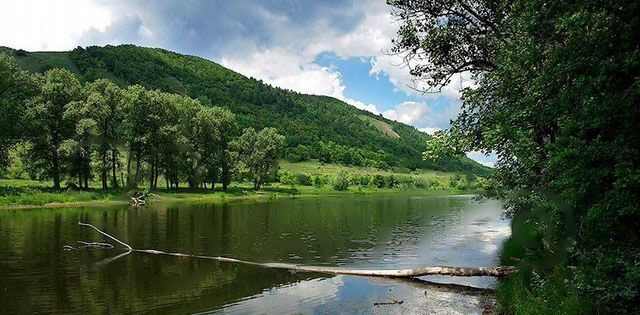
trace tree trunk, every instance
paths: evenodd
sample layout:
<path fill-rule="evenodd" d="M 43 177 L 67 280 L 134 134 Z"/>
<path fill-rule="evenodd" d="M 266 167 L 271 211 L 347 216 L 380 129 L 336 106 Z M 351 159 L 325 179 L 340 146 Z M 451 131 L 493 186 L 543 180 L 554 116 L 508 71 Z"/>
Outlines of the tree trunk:
<path fill-rule="evenodd" d="M 215 188 L 215 183 L 217 182 L 218 178 L 218 171 L 216 166 L 212 167 L 210 171 L 211 177 L 211 190 L 213 191 Z"/>
<path fill-rule="evenodd" d="M 103 169 L 101 177 L 102 177 L 102 188 L 103 190 L 107 190 L 108 189 L 107 182 L 107 177 L 108 171 L 105 169 Z"/>
<path fill-rule="evenodd" d="M 108 167 L 108 155 L 107 151 L 104 151 L 102 158 L 102 172 L 101 176 L 102 184 L 102 188 L 103 190 L 107 190 L 108 189 L 107 185 Z"/>
<path fill-rule="evenodd" d="M 158 162 L 156 158 L 156 164 L 154 183 L 154 189 L 157 189 L 158 180 L 159 176 L 159 171 Z"/>
<path fill-rule="evenodd" d="M 470 277 L 483 276 L 503 277 L 510 276 L 518 271 L 514 266 L 500 266 L 491 268 L 485 267 L 448 267 L 444 266 L 422 267 L 411 269 L 355 269 L 335 267 L 302 265 L 283 263 L 260 263 L 242 260 L 226 257 L 197 255 L 163 251 L 150 249 L 134 249 L 128 244 L 102 231 L 96 227 L 90 224 L 78 222 L 79 225 L 93 228 L 96 231 L 104 236 L 109 238 L 127 248 L 129 252 L 134 251 L 140 253 L 178 257 L 182 258 L 186 257 L 202 259 L 215 260 L 220 262 L 235 263 L 250 265 L 273 269 L 279 269 L 303 272 L 309 272 L 331 274 L 340 274 L 364 276 L 409 278 L 426 276 L 427 275 L 440 275 Z"/>
<path fill-rule="evenodd" d="M 150 161 L 151 165 L 150 165 L 149 184 L 149 190 L 153 190 L 154 186 L 155 173 L 155 158 L 152 158 Z"/>
<path fill-rule="evenodd" d="M 131 173 L 131 164 L 133 151 L 134 150 L 130 149 L 127 158 L 127 175 L 126 186 L 127 188 L 131 188 L 132 184 Z"/>
<path fill-rule="evenodd" d="M 53 153 L 52 166 L 52 174 L 54 185 L 54 189 L 59 190 L 60 190 L 61 186 L 60 185 L 60 179 L 59 160 L 58 156 L 56 152 Z"/>
<path fill-rule="evenodd" d="M 223 190 L 225 190 L 226 191 L 229 184 L 231 180 L 230 172 L 229 168 L 228 163 L 223 163 L 222 170 L 222 182 Z"/>
<path fill-rule="evenodd" d="M 136 167 L 135 174 L 133 182 L 133 188 L 137 188 L 139 179 L 141 164 L 141 154 L 137 153 L 136 156 Z"/>
<path fill-rule="evenodd" d="M 114 189 L 118 189 L 117 170 L 117 161 L 116 150 L 114 149 L 113 148 L 111 156 L 112 162 L 112 176 L 113 176 L 112 180 L 112 184 Z"/>

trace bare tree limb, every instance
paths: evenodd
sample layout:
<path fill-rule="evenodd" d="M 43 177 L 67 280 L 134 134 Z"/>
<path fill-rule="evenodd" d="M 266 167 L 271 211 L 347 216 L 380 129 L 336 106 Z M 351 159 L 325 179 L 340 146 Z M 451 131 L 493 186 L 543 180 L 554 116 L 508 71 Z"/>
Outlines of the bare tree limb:
<path fill-rule="evenodd" d="M 410 278 L 429 275 L 470 276 L 486 276 L 503 277 L 511 275 L 517 271 L 515 267 L 511 266 L 502 266 L 493 268 L 483 267 L 445 267 L 441 266 L 416 268 L 410 269 L 382 269 L 378 270 L 374 269 L 352 269 L 335 267 L 309 266 L 284 263 L 260 263 L 219 256 L 209 256 L 180 253 L 168 252 L 150 249 L 133 249 L 127 244 L 89 224 L 78 222 L 79 225 L 91 227 L 100 233 L 127 247 L 131 251 L 148 254 L 203 259 L 257 266 L 265 268 L 289 270 L 303 272 L 312 272 L 330 274 L 339 274 L 380 277 L 387 277 Z"/>
<path fill-rule="evenodd" d="M 102 231 L 96 227 L 90 224 L 79 222 L 77 223 L 82 226 L 86 226 L 90 227 L 94 229 L 101 234 L 111 239 L 124 246 L 129 250 L 133 250 L 133 249 L 130 245 L 125 243 L 110 235 Z"/>

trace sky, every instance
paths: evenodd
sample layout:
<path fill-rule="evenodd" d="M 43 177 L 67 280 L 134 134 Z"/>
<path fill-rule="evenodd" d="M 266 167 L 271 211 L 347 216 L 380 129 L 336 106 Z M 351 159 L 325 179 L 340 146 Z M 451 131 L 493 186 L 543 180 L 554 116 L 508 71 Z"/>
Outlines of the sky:
<path fill-rule="evenodd" d="M 384 0 L 332 0 L 318 1 L 296 0 L 227 1 L 185 0 L 181 1 L 159 0 L 152 1 L 142 0 L 22 0 L 18 1 L 0 0 L 0 45 L 31 51 L 54 51 L 69 50 L 78 46 L 130 44 L 161 48 L 209 59 L 245 75 L 257 78 L 273 85 L 304 93 L 332 96 L 359 108 L 414 126 L 420 130 L 429 133 L 449 127 L 450 122 L 460 111 L 459 89 L 473 84 L 467 77 L 458 76 L 438 93 L 423 94 L 415 90 L 421 83 L 416 83 L 402 64 L 400 57 L 389 54 L 391 43 L 399 26 Z M 485 156 L 478 152 L 469 152 L 468 156 L 483 164 L 493 166 L 495 155 Z"/>

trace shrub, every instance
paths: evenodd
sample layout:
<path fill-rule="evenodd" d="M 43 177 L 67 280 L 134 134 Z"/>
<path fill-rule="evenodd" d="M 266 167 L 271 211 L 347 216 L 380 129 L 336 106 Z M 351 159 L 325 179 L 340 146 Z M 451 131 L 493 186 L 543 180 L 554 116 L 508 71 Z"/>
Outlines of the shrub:
<path fill-rule="evenodd" d="M 383 175 L 377 174 L 371 178 L 371 185 L 378 188 L 384 188 L 385 184 L 385 179 Z"/>
<path fill-rule="evenodd" d="M 399 183 L 397 178 L 393 175 L 389 175 L 384 178 L 384 186 L 391 188 L 398 186 Z"/>
<path fill-rule="evenodd" d="M 425 189 L 429 188 L 429 186 L 427 182 L 424 178 L 420 177 L 418 177 L 414 182 L 414 186 L 417 188 Z"/>
<path fill-rule="evenodd" d="M 295 186 L 296 182 L 296 178 L 292 172 L 287 170 L 279 170 L 278 172 L 279 182 L 282 184 L 286 185 L 290 185 L 291 187 Z"/>
<path fill-rule="evenodd" d="M 349 186 L 349 182 L 347 173 L 344 171 L 339 171 L 334 178 L 332 185 L 335 190 L 343 191 L 347 190 Z"/>
<path fill-rule="evenodd" d="M 309 186 L 313 185 L 312 184 L 312 176 L 304 173 L 298 173 L 296 174 L 295 175 L 295 182 L 300 185 Z"/>
<path fill-rule="evenodd" d="M 351 184 L 357 186 L 367 186 L 370 184 L 371 180 L 371 176 L 367 174 L 355 174 L 351 176 L 350 181 Z"/>
<path fill-rule="evenodd" d="M 328 178 L 324 175 L 315 175 L 313 176 L 312 177 L 312 183 L 314 188 L 321 188 L 327 184 L 328 182 Z"/>

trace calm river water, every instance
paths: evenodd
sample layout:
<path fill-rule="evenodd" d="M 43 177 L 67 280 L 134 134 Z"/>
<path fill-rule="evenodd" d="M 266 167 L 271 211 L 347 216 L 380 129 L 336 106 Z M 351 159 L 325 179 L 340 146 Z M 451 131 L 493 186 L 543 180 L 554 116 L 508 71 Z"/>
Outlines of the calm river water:
<path fill-rule="evenodd" d="M 158 205 L 148 208 L 108 207 L 0 211 L 0 313 L 270 313 L 470 313 L 480 313 L 494 303 L 490 288 L 496 285 L 493 278 L 426 277 L 421 280 L 406 280 L 299 273 L 211 261 L 133 253 L 115 260 L 108 259 L 124 252 L 118 249 L 63 251 L 63 245 L 76 246 L 76 240 L 103 240 L 95 231 L 77 226 L 77 221 L 89 222 L 138 248 L 231 257 L 260 262 L 280 262 L 360 268 L 394 269 L 436 265 L 465 266 L 496 266 L 499 246 L 510 233 L 508 221 L 501 219 L 501 204 L 491 200 L 480 203 L 467 196 L 374 196 L 358 197 L 342 197 L 241 201 L 223 203 Z M 394 305 L 373 305 L 390 300 L 404 301 Z"/>

